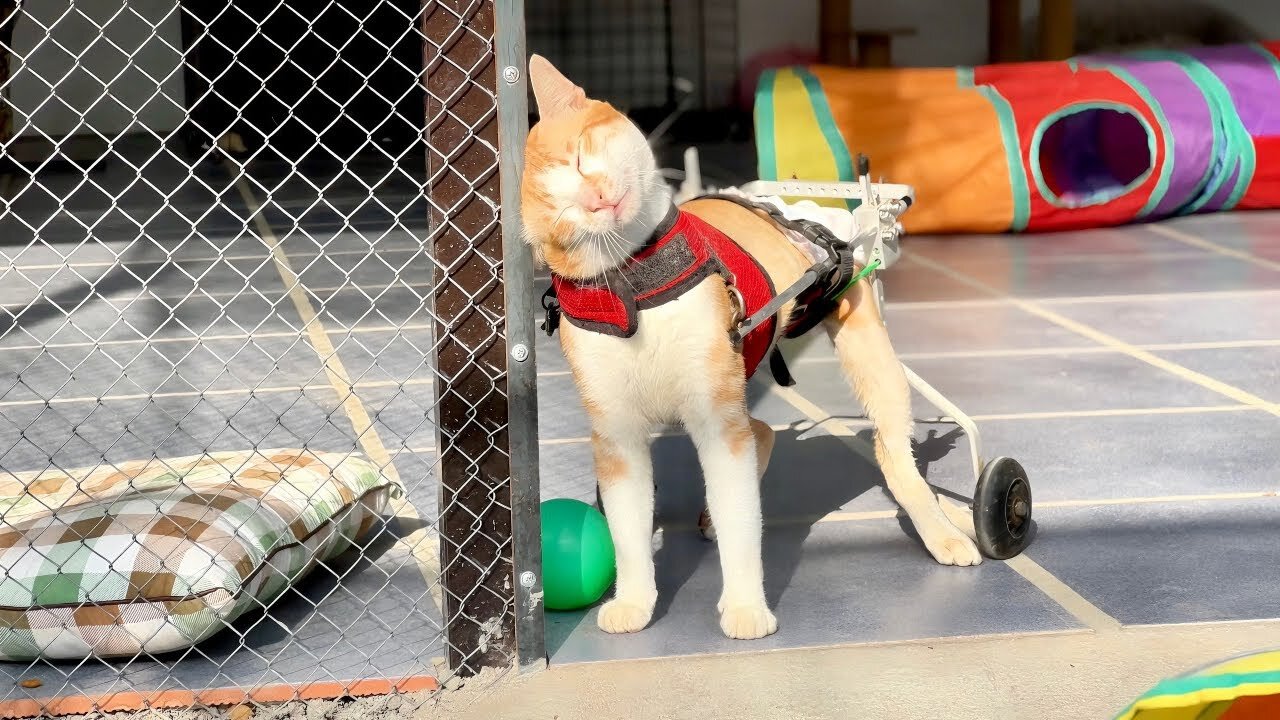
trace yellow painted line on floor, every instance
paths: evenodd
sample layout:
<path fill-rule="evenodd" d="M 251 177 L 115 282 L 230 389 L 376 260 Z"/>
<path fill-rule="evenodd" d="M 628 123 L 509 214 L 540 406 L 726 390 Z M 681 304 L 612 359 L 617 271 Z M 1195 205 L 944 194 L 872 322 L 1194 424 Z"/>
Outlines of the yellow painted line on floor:
<path fill-rule="evenodd" d="M 988 294 L 1024 311 L 1053 323 L 1102 345 L 1114 348 L 1127 355 L 1189 382 L 1193 383 L 1243 404 L 1253 406 L 1280 417 L 1280 407 L 1242 389 L 1165 359 L 1085 324 L 1071 319 L 1042 306 L 1037 302 L 1010 296 L 982 282 L 955 270 L 943 263 L 917 254 L 910 260 L 952 279 Z"/>
<path fill-rule="evenodd" d="M 1118 632 L 1122 626 L 1120 622 L 1092 603 L 1069 586 L 1033 560 L 1025 552 L 1005 561 L 1008 566 L 1088 627 L 1097 632 Z"/>
<path fill-rule="evenodd" d="M 94 396 L 55 397 L 47 399 L 37 399 L 0 401 L 0 407 L 12 407 L 58 405 L 78 403 L 93 403 L 180 398 L 195 398 L 290 393 L 299 393 L 334 389 L 349 396 L 359 389 L 371 389 L 432 384 L 432 378 L 423 378 L 404 381 L 362 381 L 340 388 L 335 384 L 284 386 L 266 386 L 260 387 L 122 394 Z"/>
<path fill-rule="evenodd" d="M 235 179 L 236 188 L 251 212 L 251 219 L 260 237 L 270 252 L 275 266 L 302 321 L 307 335 L 352 426 L 361 447 L 370 460 L 390 479 L 403 487 L 398 473 L 369 415 L 356 394 L 351 391 L 353 384 L 309 299 L 282 246 L 266 219 L 262 208 L 241 172 Z M 397 541 L 415 560 L 439 610 L 443 607 L 439 578 L 440 574 L 438 540 L 430 530 L 433 525 L 423 521 L 409 500 L 407 492 L 392 497 L 392 506 L 397 516 L 406 518 L 418 527 Z"/>
<path fill-rule="evenodd" d="M 1151 231 L 1187 245 L 1209 251 L 1216 254 L 1241 260 L 1260 267 L 1272 270 L 1280 270 L 1280 263 L 1263 258 L 1243 250 L 1228 247 L 1166 225 L 1155 224 L 1145 227 Z"/>

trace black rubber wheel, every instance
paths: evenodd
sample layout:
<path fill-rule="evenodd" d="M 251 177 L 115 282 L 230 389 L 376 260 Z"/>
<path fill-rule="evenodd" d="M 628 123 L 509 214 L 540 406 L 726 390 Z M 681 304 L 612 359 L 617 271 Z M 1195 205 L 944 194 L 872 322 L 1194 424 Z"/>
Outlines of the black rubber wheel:
<path fill-rule="evenodd" d="M 978 548 L 985 557 L 998 560 L 1004 560 L 1022 553 L 1031 540 L 1032 518 L 1032 496 L 1031 487 L 1025 471 L 1017 461 L 1007 457 L 998 457 L 985 465 L 976 487 L 973 508 L 973 513 Z"/>

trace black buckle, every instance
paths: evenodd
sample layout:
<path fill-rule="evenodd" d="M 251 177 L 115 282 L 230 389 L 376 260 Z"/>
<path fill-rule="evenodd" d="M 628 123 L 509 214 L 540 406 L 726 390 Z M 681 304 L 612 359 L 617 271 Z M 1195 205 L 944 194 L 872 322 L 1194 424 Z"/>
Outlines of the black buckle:
<path fill-rule="evenodd" d="M 779 349 L 776 346 L 771 352 L 769 360 L 771 373 L 778 384 L 783 387 L 790 387 L 795 385 L 796 383 L 788 368 L 784 357 Z"/>
<path fill-rule="evenodd" d="M 554 285 L 543 294 L 541 303 L 544 310 L 544 319 L 541 326 L 548 336 L 553 336 L 559 326 L 561 317 L 561 310 L 555 292 Z"/>

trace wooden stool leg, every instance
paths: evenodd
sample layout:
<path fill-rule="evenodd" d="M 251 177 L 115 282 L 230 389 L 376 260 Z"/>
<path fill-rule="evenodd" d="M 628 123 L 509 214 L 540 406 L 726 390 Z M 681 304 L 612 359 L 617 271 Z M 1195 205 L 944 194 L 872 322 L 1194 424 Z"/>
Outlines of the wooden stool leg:
<path fill-rule="evenodd" d="M 819 51 L 821 60 L 825 65 L 848 66 L 852 64 L 852 54 L 851 41 L 852 37 L 851 0 L 822 0 L 820 7 L 819 30 Z"/>
<path fill-rule="evenodd" d="M 990 63 L 1015 62 L 1022 58 L 1021 22 L 1021 0 L 988 0 L 988 57 Z"/>
<path fill-rule="evenodd" d="M 1074 55 L 1075 37 L 1075 18 L 1072 0 L 1040 0 L 1039 30 L 1040 60 L 1064 60 Z"/>
<path fill-rule="evenodd" d="M 866 68 L 888 68 L 892 66 L 891 53 L 891 36 L 879 34 L 858 34 L 858 66 Z"/>

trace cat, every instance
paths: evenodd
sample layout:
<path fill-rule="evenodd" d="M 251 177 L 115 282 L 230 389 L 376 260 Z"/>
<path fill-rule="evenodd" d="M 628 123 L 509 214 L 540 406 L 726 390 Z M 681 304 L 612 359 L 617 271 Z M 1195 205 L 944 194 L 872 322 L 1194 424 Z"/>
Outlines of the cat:
<path fill-rule="evenodd" d="M 722 633 L 733 639 L 756 639 L 777 631 L 777 620 L 766 601 L 763 580 L 760 482 L 775 442 L 771 426 L 749 415 L 746 400 L 747 368 L 743 350 L 729 338 L 729 327 L 743 311 L 723 277 L 713 275 L 697 280 L 675 298 L 646 307 L 616 322 L 633 324 L 630 336 L 570 316 L 559 324 L 561 346 L 591 425 L 591 441 L 599 492 L 616 549 L 616 593 L 599 610 L 597 624 L 608 633 L 637 632 L 650 623 L 657 596 L 652 546 L 654 489 L 650 452 L 651 431 L 665 423 L 682 423 L 696 446 L 706 485 L 707 509 L 714 524 L 722 574 L 722 591 L 717 605 Z M 634 288 L 618 288 L 620 273 L 666 227 L 709 228 L 726 236 L 766 273 L 774 288 L 787 288 L 809 269 L 811 262 L 765 215 L 724 199 L 698 198 L 674 210 L 672 194 L 640 129 L 608 103 L 592 99 L 541 56 L 533 55 L 528 69 L 539 118 L 528 134 L 521 188 L 521 213 L 525 237 L 537 261 L 549 267 L 557 281 L 576 287 L 602 287 L 633 294 Z M 833 342 L 844 372 L 876 428 L 875 452 L 891 494 L 905 510 L 928 551 L 940 564 L 969 566 L 981 563 L 969 511 L 935 495 L 918 471 L 911 446 L 912 424 L 908 384 L 865 279 L 846 293 L 822 322 Z M 786 304 L 779 317 L 787 319 L 794 303 Z"/>

